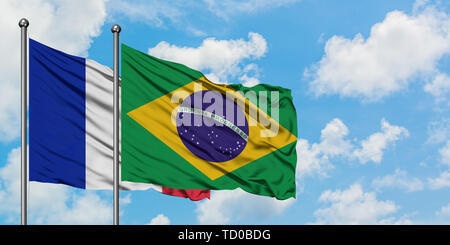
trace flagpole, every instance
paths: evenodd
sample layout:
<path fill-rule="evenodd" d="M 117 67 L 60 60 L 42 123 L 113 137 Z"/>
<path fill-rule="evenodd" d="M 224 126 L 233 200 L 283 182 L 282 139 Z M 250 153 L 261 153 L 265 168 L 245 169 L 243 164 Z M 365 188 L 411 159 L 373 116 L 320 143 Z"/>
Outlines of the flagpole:
<path fill-rule="evenodd" d="M 114 118 L 113 127 L 114 128 L 113 133 L 114 143 L 113 141 L 114 154 L 113 161 L 114 159 L 113 172 L 113 179 L 114 177 L 113 186 L 114 197 L 113 210 L 113 225 L 119 225 L 119 175 L 119 123 L 120 119 L 119 110 L 119 34 L 122 28 L 116 24 L 112 26 L 111 31 L 113 34 L 114 43 L 113 45 L 114 53 L 114 71 L 113 75 L 114 87 L 113 92 L 114 96 L 113 101 Z"/>
<path fill-rule="evenodd" d="M 23 17 L 19 22 L 19 26 L 21 29 L 21 225 L 27 225 L 27 182 L 28 171 L 27 158 L 27 74 L 28 70 L 27 63 L 27 28 L 29 25 L 29 21 Z"/>

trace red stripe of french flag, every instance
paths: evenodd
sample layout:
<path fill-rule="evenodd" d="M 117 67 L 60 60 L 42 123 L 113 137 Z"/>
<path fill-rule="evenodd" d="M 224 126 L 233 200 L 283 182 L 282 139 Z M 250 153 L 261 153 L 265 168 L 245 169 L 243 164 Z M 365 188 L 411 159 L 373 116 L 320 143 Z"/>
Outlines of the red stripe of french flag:
<path fill-rule="evenodd" d="M 176 196 L 186 198 L 188 198 L 193 201 L 198 201 L 202 200 L 206 198 L 210 199 L 210 190 L 190 189 L 186 190 L 182 189 L 175 189 L 166 187 L 162 187 L 162 193 L 168 195 Z"/>

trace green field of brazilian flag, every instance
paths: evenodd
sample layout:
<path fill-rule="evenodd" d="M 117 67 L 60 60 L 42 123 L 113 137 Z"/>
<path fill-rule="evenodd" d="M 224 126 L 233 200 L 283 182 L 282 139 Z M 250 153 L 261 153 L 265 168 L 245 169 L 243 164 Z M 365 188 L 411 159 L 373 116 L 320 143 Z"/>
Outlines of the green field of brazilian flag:
<path fill-rule="evenodd" d="M 290 89 L 266 85 L 257 85 L 253 87 L 245 87 L 239 84 L 216 84 L 211 82 L 200 72 L 180 64 L 158 59 L 122 44 L 121 50 L 122 82 L 122 133 L 121 149 L 122 155 L 122 180 L 135 182 L 152 183 L 172 188 L 183 189 L 203 189 L 220 190 L 240 188 L 251 193 L 285 199 L 296 196 L 295 182 L 297 129 L 297 120 Z M 233 111 L 235 116 L 229 116 L 225 111 Z M 221 100 L 225 103 L 213 104 Z M 198 125 L 198 118 L 203 118 Z M 208 121 L 213 125 L 205 125 Z"/>

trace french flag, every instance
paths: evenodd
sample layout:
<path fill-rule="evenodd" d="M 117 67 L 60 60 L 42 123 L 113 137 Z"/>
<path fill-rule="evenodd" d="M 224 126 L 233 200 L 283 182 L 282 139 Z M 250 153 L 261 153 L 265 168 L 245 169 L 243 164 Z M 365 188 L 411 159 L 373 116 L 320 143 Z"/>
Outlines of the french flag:
<path fill-rule="evenodd" d="M 100 190 L 112 190 L 113 186 L 113 71 L 109 68 L 89 59 L 73 56 L 46 46 L 29 38 L 29 180 L 33 181 L 64 184 L 78 188 Z M 121 181 L 120 188 L 124 190 L 144 190 L 152 188 L 165 194 L 199 200 L 210 197 L 210 190 L 183 190 L 167 188 L 152 184 Z"/>

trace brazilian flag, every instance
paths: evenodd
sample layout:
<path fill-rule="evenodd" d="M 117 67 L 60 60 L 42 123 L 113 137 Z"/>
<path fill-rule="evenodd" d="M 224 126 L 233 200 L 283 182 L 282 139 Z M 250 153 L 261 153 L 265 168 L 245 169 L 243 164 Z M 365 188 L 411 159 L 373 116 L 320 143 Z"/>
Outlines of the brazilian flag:
<path fill-rule="evenodd" d="M 200 72 L 189 68 L 184 65 L 159 59 L 122 44 L 121 51 L 122 83 L 121 116 L 121 168 L 122 181 L 153 183 L 176 189 L 204 189 L 219 190 L 240 188 L 251 193 L 285 199 L 296 196 L 295 184 L 297 125 L 296 115 L 290 89 L 267 85 L 258 85 L 251 87 L 245 87 L 239 84 L 216 84 L 211 82 Z"/>

